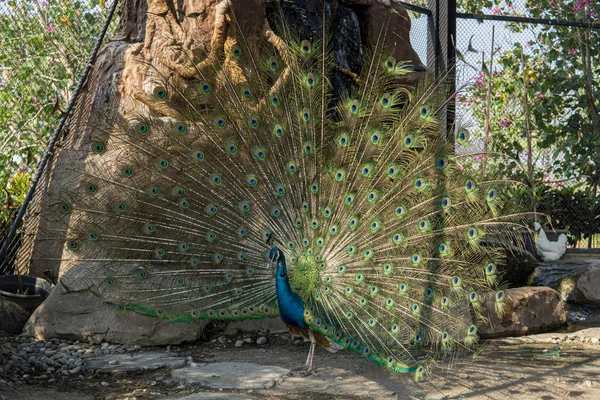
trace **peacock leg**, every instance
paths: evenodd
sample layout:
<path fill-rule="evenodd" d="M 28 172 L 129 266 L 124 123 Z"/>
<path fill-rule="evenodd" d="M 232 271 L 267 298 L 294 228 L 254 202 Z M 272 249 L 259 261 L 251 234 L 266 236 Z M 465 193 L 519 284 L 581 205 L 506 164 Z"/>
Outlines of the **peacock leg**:
<path fill-rule="evenodd" d="M 307 359 L 305 365 L 306 365 L 306 369 L 303 375 L 306 376 L 313 374 L 314 374 L 313 367 L 312 369 L 315 349 L 316 347 L 316 340 L 313 334 L 309 330 L 309 335 L 311 343 Z"/>

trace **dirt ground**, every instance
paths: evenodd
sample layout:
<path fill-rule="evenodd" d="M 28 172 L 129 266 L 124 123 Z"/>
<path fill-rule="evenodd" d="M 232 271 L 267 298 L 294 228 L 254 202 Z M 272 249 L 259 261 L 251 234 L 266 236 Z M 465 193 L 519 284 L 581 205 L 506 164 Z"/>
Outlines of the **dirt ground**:
<path fill-rule="evenodd" d="M 297 369 L 304 364 L 309 344 L 294 345 L 289 335 L 267 335 L 268 341 L 266 345 L 246 344 L 241 348 L 234 347 L 235 337 L 232 342 L 223 344 L 218 341 L 171 347 L 170 351 L 186 357 L 190 355 L 195 363 L 207 363 L 229 361 L 281 366 L 292 370 L 292 374 L 274 388 L 267 390 L 238 392 L 255 398 L 272 400 L 319 399 L 411 399 L 434 400 L 467 399 L 600 399 L 600 345 L 566 341 L 553 344 L 549 334 L 531 343 L 527 340 L 490 341 L 484 345 L 478 357 L 454 363 L 451 367 L 437 368 L 428 380 L 416 383 L 410 375 L 397 376 L 352 352 L 346 351 L 330 354 L 321 349 L 317 350 L 315 357 L 316 375 L 302 377 Z M 0 387 L 0 400 L 49 400 L 136 399 L 176 399 L 200 392 L 206 393 L 206 388 L 188 386 L 182 387 L 177 382 L 169 383 L 170 371 L 160 370 L 132 375 L 117 376 L 111 375 L 85 376 L 81 379 L 58 381 L 54 384 L 34 385 L 23 385 L 16 388 Z M 165 347 L 145 350 L 166 351 Z M 221 391 L 221 396 L 229 391 Z"/>

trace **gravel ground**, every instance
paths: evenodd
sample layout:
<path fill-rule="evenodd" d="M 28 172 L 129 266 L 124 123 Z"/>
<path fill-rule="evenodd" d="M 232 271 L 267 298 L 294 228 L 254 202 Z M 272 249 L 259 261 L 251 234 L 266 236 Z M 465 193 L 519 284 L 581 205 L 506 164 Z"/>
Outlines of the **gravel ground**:
<path fill-rule="evenodd" d="M 489 341 L 484 345 L 480 354 L 473 360 L 456 361 L 450 368 L 440 366 L 428 380 L 417 383 L 409 376 L 396 376 L 355 354 L 346 350 L 332 355 L 319 348 L 315 356 L 316 375 L 302 377 L 300 371 L 308 350 L 308 343 L 292 339 L 287 333 L 221 337 L 211 341 L 163 348 L 144 348 L 104 343 L 95 345 L 64 340 L 37 341 L 26 337 L 0 334 L 0 400 L 43 399 L 83 399 L 176 399 L 192 395 L 209 395 L 205 388 L 182 384 L 173 379 L 169 369 L 105 374 L 87 370 L 85 360 L 93 356 L 119 354 L 136 354 L 153 351 L 173 353 L 185 358 L 187 365 L 218 362 L 249 362 L 288 368 L 293 372 L 274 388 L 266 390 L 234 391 L 213 391 L 217 393 L 237 393 L 245 398 L 276 399 L 414 399 L 440 400 L 461 399 L 600 399 L 600 328 L 591 328 L 576 332 L 538 335 Z"/>

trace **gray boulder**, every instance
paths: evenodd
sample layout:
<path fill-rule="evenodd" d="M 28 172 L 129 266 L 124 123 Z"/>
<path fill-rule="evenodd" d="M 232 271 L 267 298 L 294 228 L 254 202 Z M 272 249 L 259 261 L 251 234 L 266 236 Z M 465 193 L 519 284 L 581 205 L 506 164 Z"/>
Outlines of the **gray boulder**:
<path fill-rule="evenodd" d="M 17 334 L 21 333 L 21 332 L 29 317 L 30 313 L 14 302 L 6 300 L 0 297 L 0 331 Z"/>

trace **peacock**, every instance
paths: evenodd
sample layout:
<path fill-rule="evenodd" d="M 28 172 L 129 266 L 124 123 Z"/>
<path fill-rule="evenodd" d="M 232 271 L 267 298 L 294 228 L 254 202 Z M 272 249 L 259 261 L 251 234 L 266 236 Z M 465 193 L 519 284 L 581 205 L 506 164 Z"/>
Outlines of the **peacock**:
<path fill-rule="evenodd" d="M 262 38 L 245 36 L 240 29 L 222 41 L 223 54 L 201 53 L 192 41 L 173 40 L 163 54 L 148 54 L 138 62 L 151 78 L 152 88 L 132 97 L 134 106 L 115 118 L 104 115 L 89 122 L 90 136 L 70 144 L 88 152 L 84 168 L 70 170 L 73 179 L 45 203 L 57 219 L 44 239 L 64 242 L 61 260 L 62 282 L 67 286 L 75 282 L 88 288 L 121 313 L 138 313 L 175 322 L 280 317 L 293 335 L 306 337 L 311 343 L 305 369 L 311 373 L 316 343 L 328 350 L 350 349 L 395 373 L 412 373 L 417 380 L 430 373 L 432 364 L 474 351 L 478 342 L 478 327 L 486 321 L 480 310 L 487 301 L 500 313 L 507 298 L 499 271 L 505 256 L 499 248 L 486 245 L 485 237 L 514 244 L 530 215 L 518 209 L 506 195 L 513 182 L 482 175 L 478 167 L 481 157 L 494 157 L 471 147 L 469 130 L 455 126 L 455 140 L 445 136 L 448 95 L 445 78 L 426 78 L 413 85 L 404 84 L 412 66 L 389 55 L 390 51 L 377 39 L 364 55 L 361 74 L 345 73 L 353 79 L 352 89 L 338 95 L 329 77 L 339 69 L 327 35 L 309 40 L 298 36 L 282 21 L 276 31 L 267 28 Z M 154 65 L 169 59 L 179 67 L 168 75 Z M 173 21 L 173 35 L 185 35 L 177 21 Z M 237 27 L 234 13 L 226 16 Z"/>

